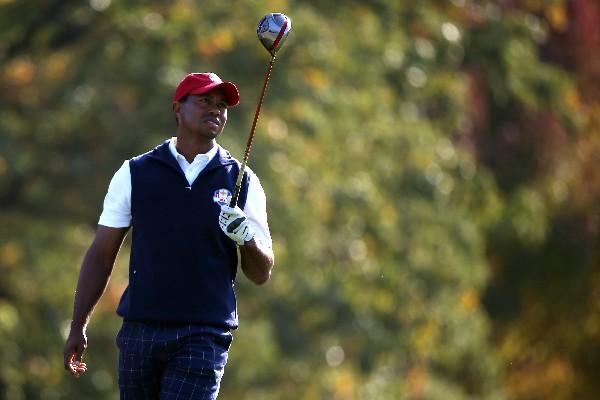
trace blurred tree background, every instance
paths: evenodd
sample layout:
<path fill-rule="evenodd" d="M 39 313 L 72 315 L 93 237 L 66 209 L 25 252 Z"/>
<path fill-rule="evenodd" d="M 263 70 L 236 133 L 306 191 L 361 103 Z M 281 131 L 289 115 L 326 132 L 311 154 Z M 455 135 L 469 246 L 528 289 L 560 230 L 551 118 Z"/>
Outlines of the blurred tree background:
<path fill-rule="evenodd" d="M 121 251 L 112 280 L 89 326 L 88 374 L 73 380 L 62 368 L 62 351 L 80 262 L 93 235 L 109 180 L 124 160 L 154 147 L 175 131 L 170 99 L 175 86 L 187 71 L 213 71 L 239 85 L 242 103 L 231 111 L 221 143 L 240 159 L 269 57 L 256 38 L 256 22 L 269 11 L 285 12 L 293 20 L 293 30 L 278 57 L 262 111 L 250 164 L 265 186 L 277 265 L 269 284 L 257 288 L 241 276 L 237 283 L 241 326 L 234 341 L 221 390 L 221 399 L 444 399 L 598 399 L 600 393 L 600 217 L 600 4 L 593 0 L 418 1 L 381 0 L 333 2 L 300 0 L 222 1 L 1 0 L 0 5 L 0 346 L 0 399 L 117 399 L 115 334 L 120 322 L 113 312 L 127 280 L 128 245 Z"/>

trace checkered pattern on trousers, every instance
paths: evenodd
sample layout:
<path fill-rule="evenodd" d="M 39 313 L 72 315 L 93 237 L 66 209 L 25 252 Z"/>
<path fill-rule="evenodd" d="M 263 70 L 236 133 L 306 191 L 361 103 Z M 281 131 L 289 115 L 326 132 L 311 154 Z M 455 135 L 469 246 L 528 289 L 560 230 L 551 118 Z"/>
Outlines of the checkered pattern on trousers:
<path fill-rule="evenodd" d="M 116 339 L 119 350 L 119 383 L 121 400 L 165 400 L 184 399 L 213 400 L 217 397 L 232 338 L 230 331 L 194 325 L 171 324 L 124 321 Z"/>

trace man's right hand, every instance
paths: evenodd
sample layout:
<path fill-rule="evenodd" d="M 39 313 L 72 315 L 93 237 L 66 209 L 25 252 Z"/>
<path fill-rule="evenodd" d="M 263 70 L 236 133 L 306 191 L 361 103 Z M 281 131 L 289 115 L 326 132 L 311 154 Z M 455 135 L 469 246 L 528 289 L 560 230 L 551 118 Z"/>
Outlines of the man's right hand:
<path fill-rule="evenodd" d="M 72 329 L 66 341 L 64 349 L 64 368 L 77 378 L 87 370 L 87 365 L 82 362 L 83 353 L 87 347 L 87 338 L 83 329 L 74 330 Z"/>
<path fill-rule="evenodd" d="M 106 288 L 117 255 L 124 238 L 129 228 L 114 228 L 98 225 L 95 239 L 85 255 L 81 268 L 77 285 L 73 310 L 73 314 L 70 332 L 64 347 L 64 368 L 78 378 L 87 369 L 86 364 L 81 361 L 87 345 L 87 339 L 85 333 L 85 327 L 95 306 Z"/>

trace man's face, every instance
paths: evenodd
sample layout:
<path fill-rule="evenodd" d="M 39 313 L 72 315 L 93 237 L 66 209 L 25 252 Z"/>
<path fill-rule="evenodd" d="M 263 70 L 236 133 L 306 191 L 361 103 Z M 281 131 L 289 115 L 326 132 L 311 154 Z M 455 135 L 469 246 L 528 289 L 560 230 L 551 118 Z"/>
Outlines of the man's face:
<path fill-rule="evenodd" d="M 179 120 L 180 127 L 192 133 L 211 139 L 215 139 L 223 130 L 227 120 L 227 106 L 226 95 L 222 89 L 216 89 L 200 95 L 188 95 L 184 101 L 174 103 L 174 110 Z"/>

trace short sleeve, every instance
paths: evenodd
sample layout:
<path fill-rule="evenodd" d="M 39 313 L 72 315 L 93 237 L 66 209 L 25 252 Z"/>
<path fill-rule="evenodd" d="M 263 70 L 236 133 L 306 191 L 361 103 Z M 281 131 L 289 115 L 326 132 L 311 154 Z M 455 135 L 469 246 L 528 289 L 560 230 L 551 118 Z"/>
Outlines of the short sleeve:
<path fill-rule="evenodd" d="M 121 167 L 117 171 L 110 182 L 108 190 L 104 200 L 103 210 L 98 223 L 100 225 L 117 228 L 129 227 L 131 223 L 131 175 L 129 165 L 129 161 L 125 161 Z"/>
<path fill-rule="evenodd" d="M 243 210 L 255 231 L 255 238 L 261 242 L 262 244 L 272 248 L 272 241 L 267 219 L 266 196 L 263 188 L 257 176 L 250 171 L 249 176 L 249 183 L 247 199 Z"/>

